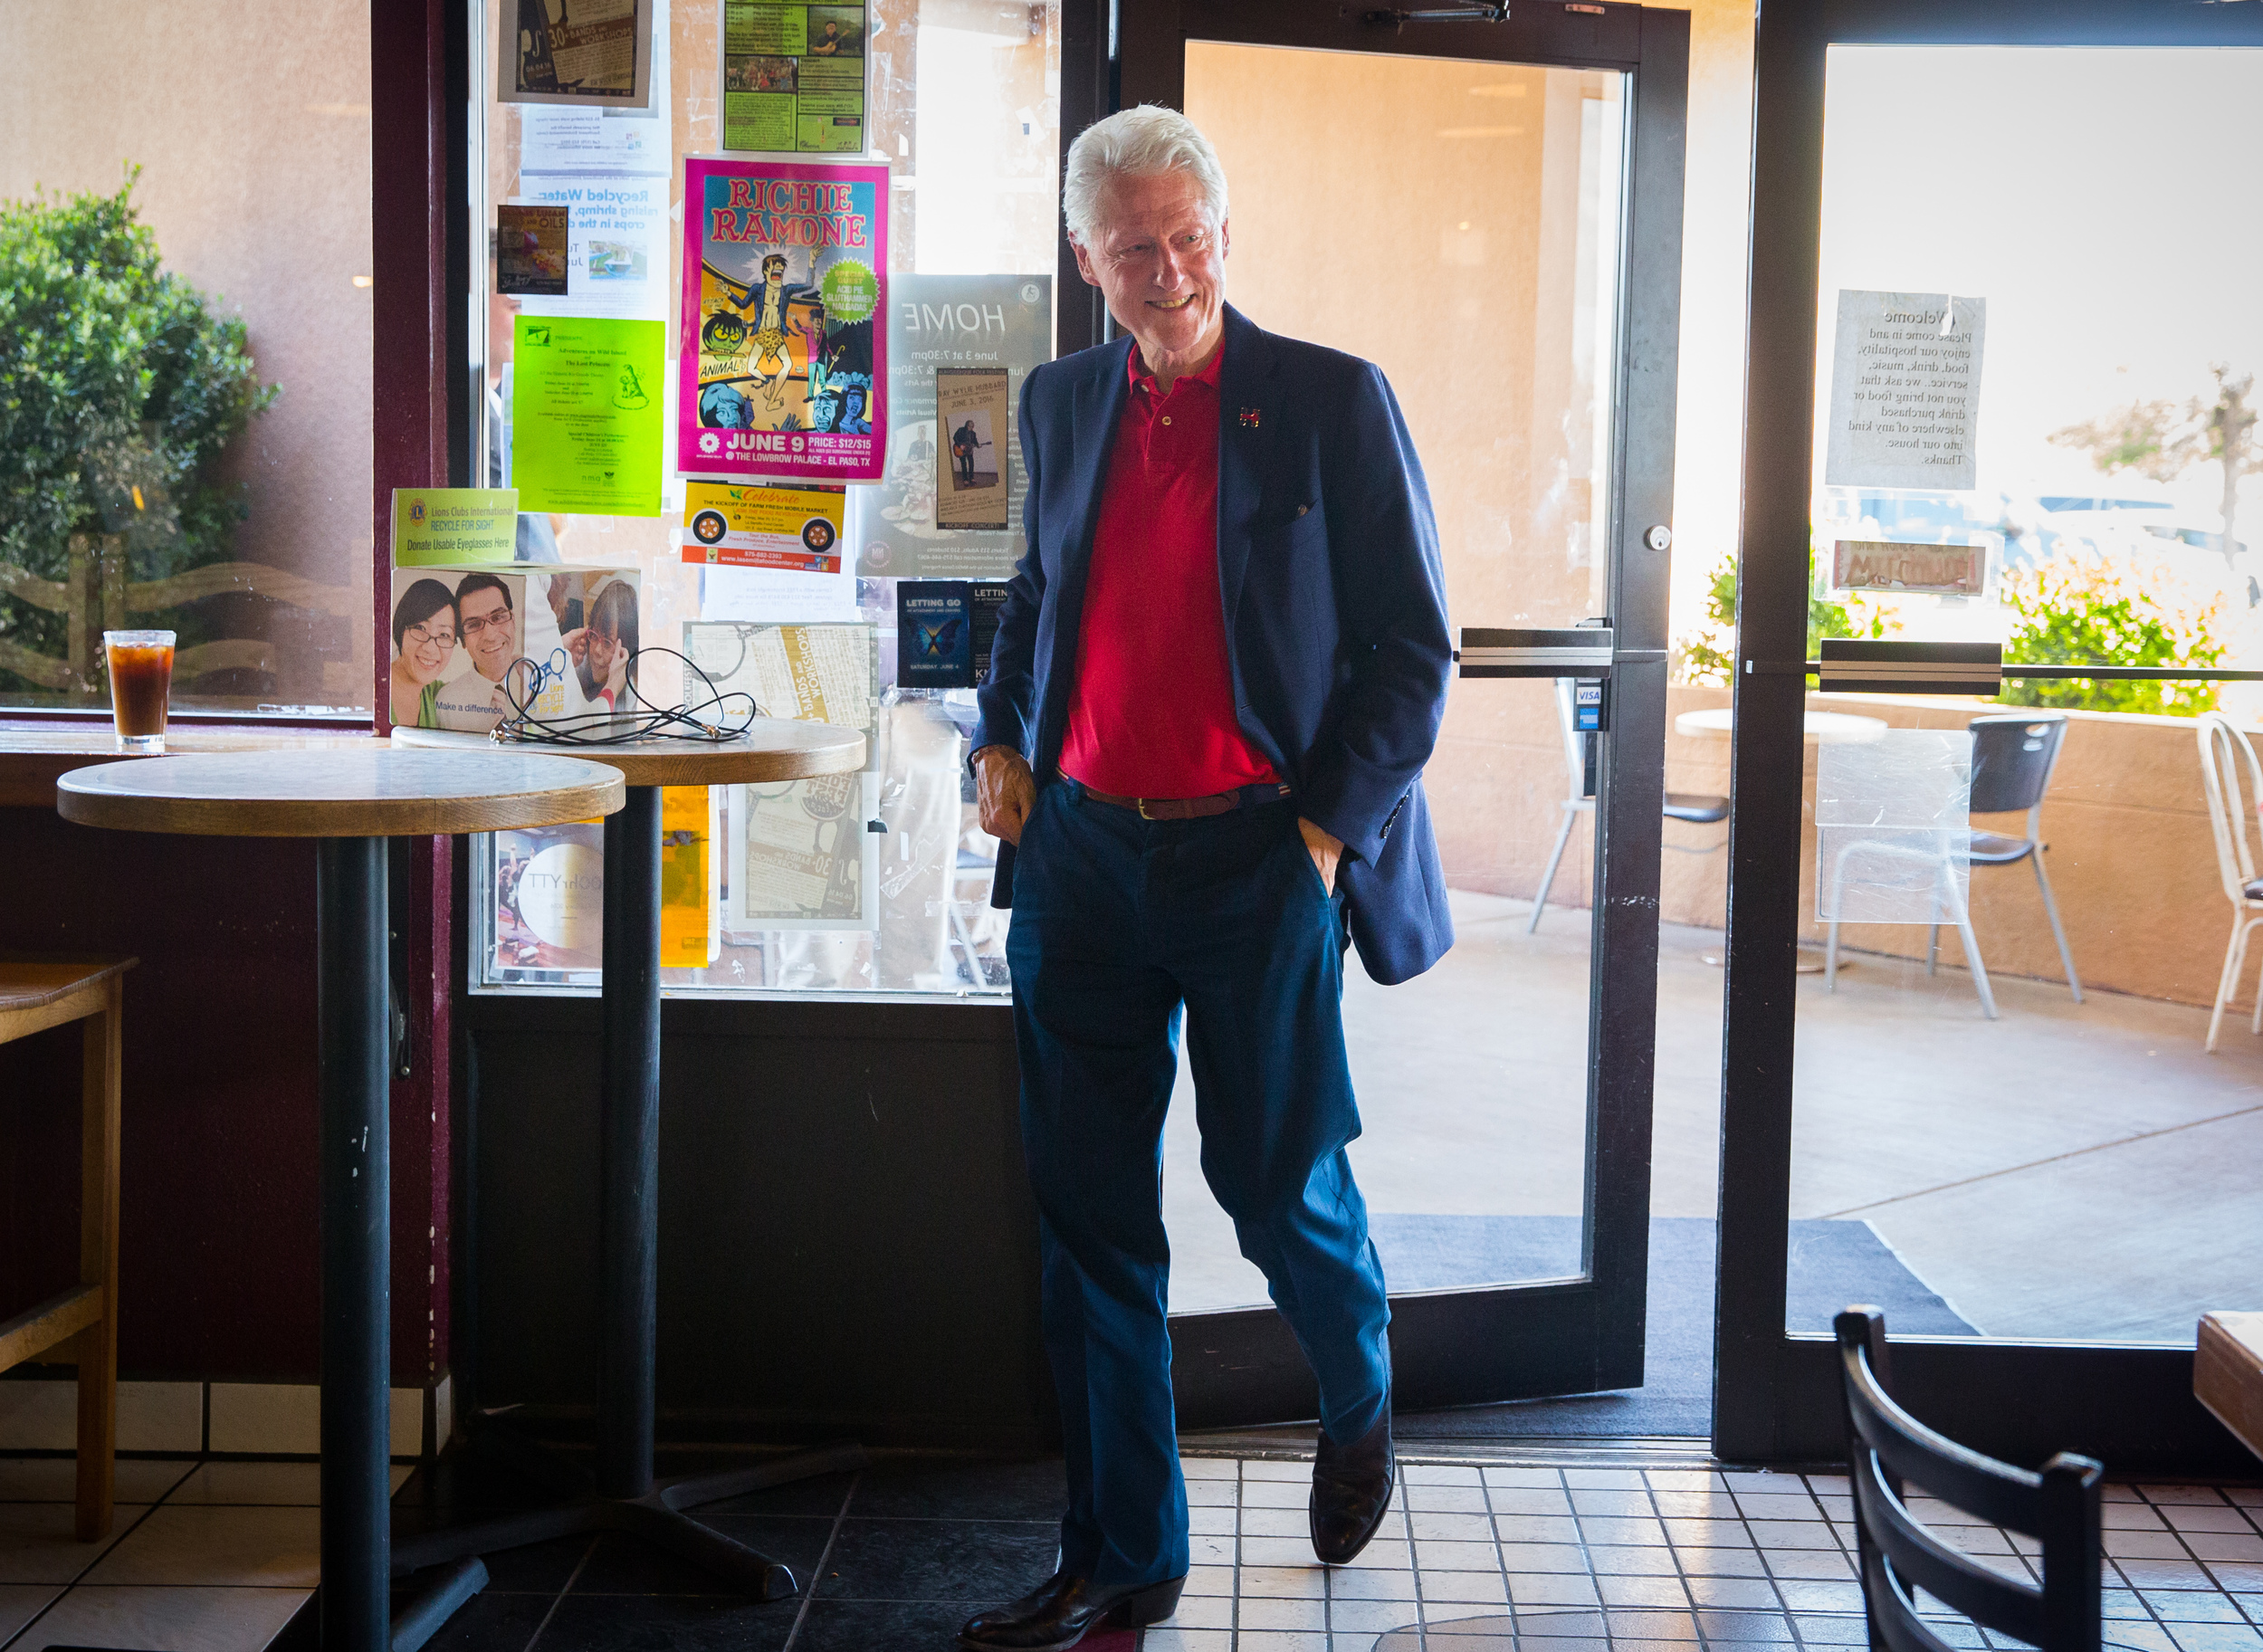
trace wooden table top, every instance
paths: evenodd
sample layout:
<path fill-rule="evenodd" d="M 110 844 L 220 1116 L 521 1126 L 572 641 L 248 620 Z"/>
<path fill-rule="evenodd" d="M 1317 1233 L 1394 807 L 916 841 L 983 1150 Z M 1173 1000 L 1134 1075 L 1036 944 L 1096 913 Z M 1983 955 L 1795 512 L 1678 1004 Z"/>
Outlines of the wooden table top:
<path fill-rule="evenodd" d="M 135 967 L 138 960 L 131 957 L 72 960 L 43 955 L 0 953 L 0 1012 L 41 1007 Z"/>
<path fill-rule="evenodd" d="M 2251 1451 L 2263 1456 L 2263 1312 L 2218 1312 L 2203 1314 L 2199 1323 L 2195 1362 L 2194 1389 L 2199 1399 Z"/>
<path fill-rule="evenodd" d="M 374 744 L 358 750 L 270 750 L 160 757 L 73 769 L 57 781 L 59 813 L 78 824 L 127 830 L 209 836 L 351 837 L 446 835 L 534 826 L 589 819 L 616 811 L 625 799 L 618 769 L 574 759 L 490 749 L 480 751 L 406 750 Z"/>
<path fill-rule="evenodd" d="M 0 807 L 55 807 L 55 781 L 65 772 L 90 765 L 131 759 L 116 750 L 113 723 L 106 717 L 28 726 L 24 724 L 0 727 Z M 296 726 L 265 730 L 253 725 L 206 726 L 175 723 L 167 731 L 167 755 L 277 750 L 370 750 L 378 742 L 365 726 L 340 723 L 335 732 Z"/>
<path fill-rule="evenodd" d="M 856 771 L 866 760 L 866 739 L 860 731 L 819 722 L 758 717 L 743 738 L 725 743 L 672 737 L 654 737 L 616 745 L 598 746 L 524 741 L 498 743 L 486 734 L 404 727 L 393 729 L 392 740 L 398 747 L 550 754 L 584 759 L 619 770 L 628 786 L 693 786 L 772 782 Z"/>

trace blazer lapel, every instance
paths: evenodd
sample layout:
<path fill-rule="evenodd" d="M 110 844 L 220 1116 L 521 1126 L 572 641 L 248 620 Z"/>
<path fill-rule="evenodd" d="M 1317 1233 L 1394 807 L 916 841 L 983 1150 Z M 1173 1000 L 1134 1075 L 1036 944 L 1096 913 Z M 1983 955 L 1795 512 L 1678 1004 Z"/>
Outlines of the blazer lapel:
<path fill-rule="evenodd" d="M 1127 336 L 1102 353 L 1094 369 L 1079 387 L 1074 403 L 1072 497 L 1074 501 L 1068 537 L 1063 541 L 1060 577 L 1073 606 L 1080 606 L 1116 428 L 1128 396 L 1128 361 L 1132 340 Z"/>
<path fill-rule="evenodd" d="M 1230 654 L 1239 597 L 1250 554 L 1252 532 L 1262 500 L 1264 473 L 1271 440 L 1281 417 L 1274 376 L 1275 365 L 1266 335 L 1229 305 L 1226 311 L 1226 336 L 1219 388 L 1219 451 L 1217 550 L 1222 607 Z"/>
<path fill-rule="evenodd" d="M 1094 353 L 1097 358 L 1075 390 L 1072 404 L 1068 531 L 1059 542 L 1057 567 L 1051 581 L 1051 599 L 1058 603 L 1050 654 L 1044 670 L 1046 691 L 1036 733 L 1038 762 L 1048 767 L 1057 753 L 1065 728 L 1069 689 L 1074 682 L 1082 610 L 1093 540 L 1116 427 L 1128 395 L 1127 366 L 1132 340 L 1127 336 L 1113 346 Z"/>

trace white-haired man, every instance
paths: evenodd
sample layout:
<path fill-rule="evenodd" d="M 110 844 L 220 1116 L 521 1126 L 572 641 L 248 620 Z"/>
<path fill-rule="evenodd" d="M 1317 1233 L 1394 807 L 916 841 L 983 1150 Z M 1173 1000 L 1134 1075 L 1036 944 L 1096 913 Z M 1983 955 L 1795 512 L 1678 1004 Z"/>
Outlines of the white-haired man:
<path fill-rule="evenodd" d="M 969 1620 L 961 1642 L 991 1652 L 1069 1647 L 1093 1627 L 1158 1622 L 1174 1610 L 1189 1557 L 1170 1385 L 1159 1148 L 1183 1007 L 1207 1178 L 1314 1370 L 1322 1426 L 1309 1514 L 1315 1552 L 1336 1564 L 1356 1556 L 1383 1518 L 1393 1483 L 1386 1288 L 1344 1148 L 1359 1131 L 1340 1017 L 1343 948 L 1355 941 L 1371 976 L 1396 982 L 1427 969 L 1452 942 L 1445 893 L 1418 777 L 1435 741 L 1451 658 L 1435 524 L 1419 463 L 1389 386 L 1370 363 L 1264 332 L 1226 304 L 1227 182 L 1209 142 L 1177 111 L 1141 106 L 1094 124 L 1070 150 L 1063 205 L 1080 269 L 1127 337 L 1039 368 L 1026 380 L 1020 413 L 1028 547 L 1002 611 L 974 746 L 983 825 L 1003 840 L 995 902 L 1015 910 L 1009 938 L 1027 1162 L 1040 1209 L 1045 1332 L 1063 1414 L 1070 1493 L 1057 1571 L 1026 1597 Z"/>

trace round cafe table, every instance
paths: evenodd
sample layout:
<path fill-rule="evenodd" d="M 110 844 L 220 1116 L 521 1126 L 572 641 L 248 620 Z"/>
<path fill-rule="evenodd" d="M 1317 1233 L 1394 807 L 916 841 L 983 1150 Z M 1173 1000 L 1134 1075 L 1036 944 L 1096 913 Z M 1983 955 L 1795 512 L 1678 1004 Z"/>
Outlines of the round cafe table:
<path fill-rule="evenodd" d="M 1807 710 L 1803 715 L 1803 740 L 1818 745 L 1853 745 L 1875 743 L 1885 736 L 1890 727 L 1884 720 L 1862 715 Z M 1728 738 L 1733 733 L 1733 712 L 1729 706 L 1685 711 L 1675 719 L 1675 731 L 1686 736 Z M 1823 974 L 1826 966 L 1820 950 L 1801 942 L 1795 968 L 1799 974 Z M 1718 965 L 1719 958 L 1708 956 L 1706 961 Z"/>
<path fill-rule="evenodd" d="M 391 737 L 397 748 L 451 753 L 485 751 L 568 754 L 616 769 L 626 785 L 626 804 L 604 822 L 599 1248 L 600 1357 L 595 1485 L 580 1485 L 581 1470 L 548 1458 L 499 1429 L 485 1437 L 539 1482 L 573 1494 L 565 1504 L 408 1539 L 394 1553 L 396 1574 L 568 1534 L 607 1529 L 632 1531 L 760 1599 L 779 1599 L 798 1588 L 789 1569 L 680 1511 L 811 1475 L 862 1466 L 863 1454 L 854 1446 L 830 1447 L 722 1474 L 656 1482 L 654 1471 L 657 1282 L 660 1031 L 661 788 L 771 782 L 855 772 L 865 764 L 866 739 L 860 731 L 809 721 L 759 717 L 741 738 L 723 742 L 653 736 L 611 745 L 495 742 L 490 735 L 396 726 Z"/>
<path fill-rule="evenodd" d="M 72 769 L 56 780 L 57 811 L 86 826 L 169 834 L 317 838 L 317 869 L 320 1255 L 320 1627 L 324 1652 L 383 1652 L 394 1643 L 389 1619 L 389 1180 L 386 838 L 548 826 L 611 813 L 622 807 L 625 788 L 618 770 L 597 763 L 493 749 L 480 752 L 403 751 L 375 745 L 359 750 L 287 750 L 139 759 Z"/>
<path fill-rule="evenodd" d="M 1809 711 L 1803 716 L 1803 739 L 1819 745 L 1874 743 L 1884 736 L 1890 726 L 1882 719 L 1847 713 Z M 1684 712 L 1675 719 L 1676 732 L 1687 736 L 1727 738 L 1733 732 L 1733 708 L 1720 707 Z"/>

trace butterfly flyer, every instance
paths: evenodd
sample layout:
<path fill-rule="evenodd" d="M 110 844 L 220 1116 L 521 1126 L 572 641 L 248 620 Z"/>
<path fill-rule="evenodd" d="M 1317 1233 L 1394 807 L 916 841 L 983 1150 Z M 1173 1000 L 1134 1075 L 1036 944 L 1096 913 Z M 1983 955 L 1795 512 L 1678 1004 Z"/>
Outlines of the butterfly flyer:
<path fill-rule="evenodd" d="M 977 687 L 988 674 L 992 644 L 1009 588 L 1003 581 L 903 580 L 897 582 L 898 654 L 896 685 L 909 690 Z"/>
<path fill-rule="evenodd" d="M 883 473 L 887 416 L 886 331 L 888 169 L 884 164 L 840 164 L 778 158 L 685 159 L 684 255 L 679 368 L 678 472 L 721 481 L 875 482 Z"/>

